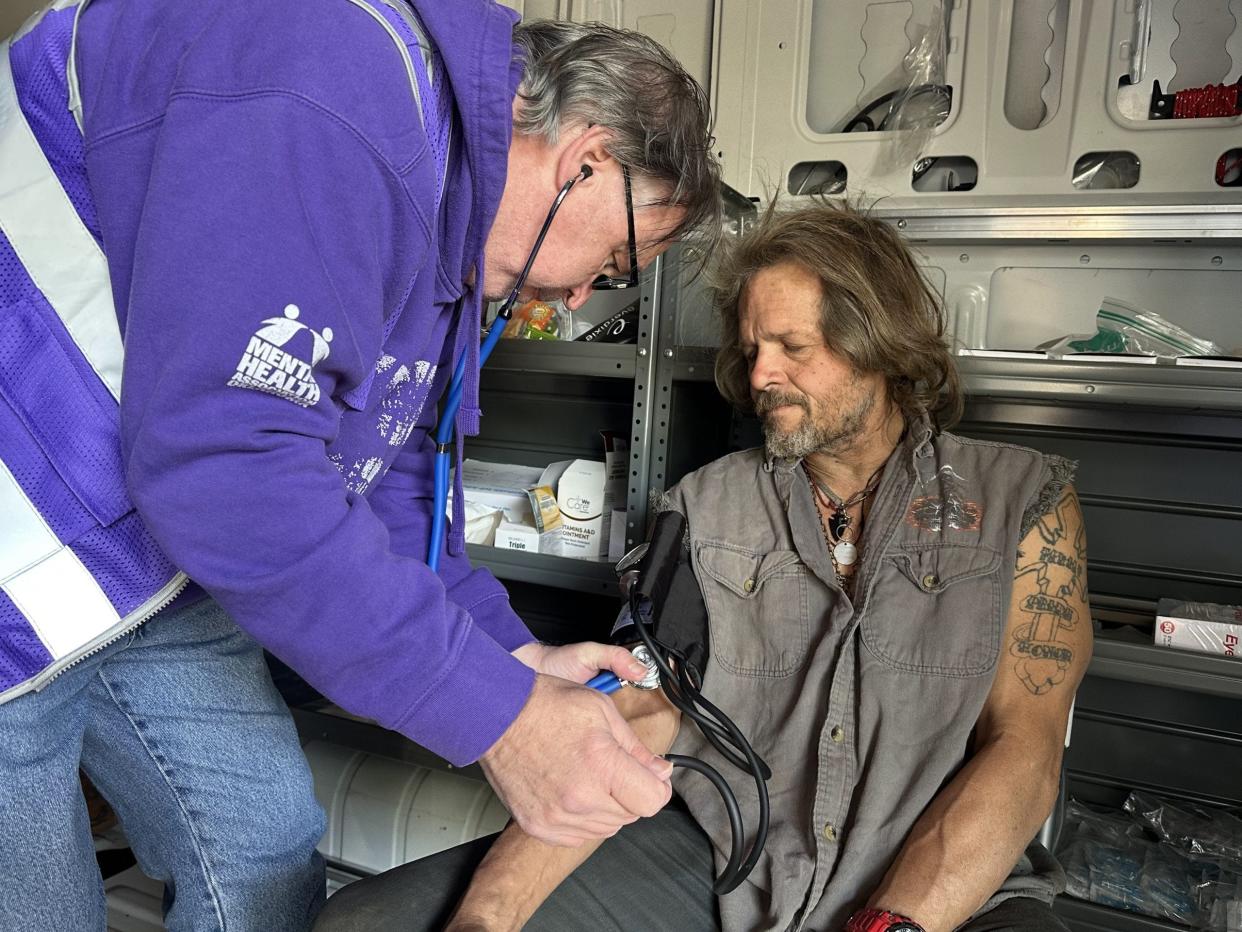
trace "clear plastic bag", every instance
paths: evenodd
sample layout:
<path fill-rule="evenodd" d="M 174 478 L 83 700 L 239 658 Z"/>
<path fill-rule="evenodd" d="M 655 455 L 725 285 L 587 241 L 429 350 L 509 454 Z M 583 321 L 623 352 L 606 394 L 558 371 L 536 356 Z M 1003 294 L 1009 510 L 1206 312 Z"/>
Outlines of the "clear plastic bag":
<path fill-rule="evenodd" d="M 948 40 L 948 4 L 939 0 L 932 4 L 928 24 L 905 57 L 903 65 L 905 80 L 894 93 L 875 129 L 894 131 L 889 138 L 884 156 L 892 167 L 912 165 L 927 149 L 931 135 L 950 115 L 953 90 L 945 83 Z"/>
<path fill-rule="evenodd" d="M 1119 354 L 1172 357 L 1189 356 L 1227 356 L 1225 349 L 1210 341 L 1199 338 L 1158 314 L 1134 306 L 1118 299 L 1106 296 L 1101 303 L 1096 315 L 1097 333 L 1089 335 L 1070 335 L 1039 347 L 1053 357 L 1082 353 Z"/>
<path fill-rule="evenodd" d="M 1224 811 L 1209 811 L 1185 804 L 1175 805 L 1158 797 L 1133 791 L 1124 803 L 1124 809 L 1167 844 L 1192 855 L 1204 855 L 1224 860 L 1242 874 L 1242 820 Z"/>
<path fill-rule="evenodd" d="M 1141 830 L 1122 814 L 1098 812 L 1071 798 L 1067 806 L 1058 857 L 1067 875 L 1066 893 L 1081 899 L 1125 909 L 1134 909 L 1138 902 L 1138 876 L 1145 854 Z"/>
<path fill-rule="evenodd" d="M 1109 152 L 1100 152 L 1081 159 L 1075 164 L 1072 184 L 1075 189 L 1084 190 L 1130 189 L 1139 181 L 1140 167 L 1138 160 L 1129 153 Z"/>
<path fill-rule="evenodd" d="M 1242 932 L 1242 874 L 1234 877 L 1232 885 L 1226 880 L 1215 884 L 1211 894 L 1207 925 L 1214 932 Z"/>
<path fill-rule="evenodd" d="M 1067 806 L 1065 826 L 1058 855 L 1067 876 L 1066 892 L 1072 896 L 1114 908 L 1170 920 L 1213 932 L 1242 932 L 1242 870 L 1237 862 L 1219 856 L 1192 854 L 1162 839 L 1186 841 L 1185 829 L 1194 829 L 1197 838 L 1212 837 L 1202 818 L 1149 795 L 1133 793 L 1124 806 L 1130 814 L 1097 811 L 1073 799 Z M 1161 837 L 1160 841 L 1147 834 L 1149 829 Z M 1237 820 L 1228 815 L 1227 826 Z M 1207 822 L 1218 825 L 1215 815 Z"/>
<path fill-rule="evenodd" d="M 1067 837 L 1082 838 L 1100 841 L 1123 847 L 1134 841 L 1144 841 L 1145 836 L 1141 826 L 1135 824 L 1134 820 L 1122 812 L 1102 811 L 1091 807 L 1075 799 L 1070 799 L 1067 804 L 1064 820 L 1064 832 Z"/>
<path fill-rule="evenodd" d="M 1230 624 L 1242 624 L 1242 605 L 1238 605 L 1178 600 L 1161 597 L 1157 604 L 1157 615 L 1192 620 L 1198 620 Z"/>
<path fill-rule="evenodd" d="M 890 131 L 890 137 L 879 158 L 893 168 L 912 165 L 925 150 L 932 132 L 947 119 L 951 110 L 952 90 L 945 82 L 946 69 L 948 12 L 944 0 L 932 0 L 915 6 L 916 14 L 926 12 L 927 20 L 916 40 L 888 81 L 880 85 L 889 89 L 865 103 L 840 128 L 839 132 Z"/>
<path fill-rule="evenodd" d="M 502 334 L 503 339 L 557 340 L 562 338 L 560 333 L 562 308 L 559 301 L 548 303 L 536 300 L 530 300 L 515 308 Z"/>
<path fill-rule="evenodd" d="M 1138 891 L 1139 911 L 1190 925 L 1204 925 L 1206 917 L 1202 912 L 1201 901 L 1205 882 L 1200 871 L 1177 852 L 1161 845 L 1148 843 L 1145 859 L 1140 872 Z"/>

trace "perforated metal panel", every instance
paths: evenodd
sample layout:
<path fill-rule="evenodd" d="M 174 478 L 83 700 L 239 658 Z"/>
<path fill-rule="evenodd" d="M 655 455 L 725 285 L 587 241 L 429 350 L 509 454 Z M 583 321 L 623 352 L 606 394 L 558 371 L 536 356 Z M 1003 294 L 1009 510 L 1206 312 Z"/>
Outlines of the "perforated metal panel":
<path fill-rule="evenodd" d="M 1233 0 L 1116 0 L 1092 3 L 1064 0 L 954 0 L 946 5 L 945 58 L 933 80 L 953 88 L 949 116 L 910 152 L 906 142 L 890 131 L 845 133 L 850 102 L 859 108 L 910 77 L 900 66 L 902 49 L 912 48 L 930 4 L 917 0 L 896 2 L 829 0 L 720 0 L 716 29 L 718 60 L 713 96 L 727 183 L 746 195 L 766 198 L 777 189 L 796 195 L 807 176 L 799 164 L 837 162 L 848 175 L 848 191 L 895 206 L 922 205 L 938 207 L 1024 204 L 1036 195 L 1049 204 L 1236 203 L 1237 192 L 1215 183 L 1217 160 L 1238 147 L 1241 119 L 1147 120 L 1153 80 L 1162 79 L 1162 89 L 1236 81 L 1242 68 L 1242 5 Z M 928 158 L 960 161 L 955 180 L 944 170 L 929 191 L 915 182 L 916 162 Z M 978 173 L 971 187 L 963 185 L 968 161 Z"/>

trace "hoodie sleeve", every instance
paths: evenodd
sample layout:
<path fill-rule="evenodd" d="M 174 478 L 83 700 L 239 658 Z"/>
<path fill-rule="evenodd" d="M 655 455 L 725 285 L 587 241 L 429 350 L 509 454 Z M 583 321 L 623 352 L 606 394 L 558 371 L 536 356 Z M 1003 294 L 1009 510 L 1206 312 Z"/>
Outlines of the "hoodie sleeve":
<path fill-rule="evenodd" d="M 144 520 L 168 555 L 218 600 L 247 631 L 342 707 L 395 729 L 459 765 L 472 761 L 489 748 L 520 712 L 534 677 L 487 628 L 511 641 L 510 626 L 478 623 L 472 615 L 501 614 L 499 595 L 461 579 L 456 586 L 473 605 L 458 604 L 424 562 L 398 546 L 367 500 L 347 488 L 325 452 L 338 430 L 343 395 L 363 382 L 382 346 L 383 312 L 428 254 L 426 206 L 412 202 L 400 177 L 343 118 L 295 94 L 255 91 L 239 96 L 184 94 L 175 98 L 164 115 L 136 245 L 127 313 L 122 435 L 130 492 Z M 424 153 L 402 172 L 422 170 Z"/>
<path fill-rule="evenodd" d="M 371 507 L 390 530 L 393 551 L 423 561 L 427 559 L 433 499 L 433 465 L 435 446 L 431 433 L 435 427 L 429 423 L 420 423 L 379 485 L 370 496 Z M 469 614 L 476 625 L 488 633 L 506 650 L 511 651 L 536 639 L 509 604 L 507 591 L 486 568 L 474 568 L 465 554 L 454 556 L 446 550 L 441 555 L 440 574 L 449 598 Z"/>

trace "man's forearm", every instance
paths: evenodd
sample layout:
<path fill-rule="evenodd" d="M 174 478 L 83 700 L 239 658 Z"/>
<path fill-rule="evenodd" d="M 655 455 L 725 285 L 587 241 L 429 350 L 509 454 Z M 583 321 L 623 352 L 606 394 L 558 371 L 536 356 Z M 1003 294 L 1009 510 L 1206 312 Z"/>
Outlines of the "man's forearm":
<path fill-rule="evenodd" d="M 550 846 L 533 838 L 512 823 L 494 844 L 476 871 L 468 890 L 445 932 L 464 932 L 475 929 L 484 929 L 488 932 L 518 932 L 564 879 L 586 861 L 602 842 L 586 843 L 576 848 Z"/>
<path fill-rule="evenodd" d="M 1057 792 L 1060 754 L 1035 753 L 1019 738 L 1002 738 L 980 749 L 949 785 L 938 794 L 916 824 L 869 904 L 909 917 L 931 932 L 949 932 L 967 919 L 999 888 L 1050 812 Z"/>
<path fill-rule="evenodd" d="M 514 822 L 501 835 L 477 870 L 447 932 L 472 932 L 482 929 L 492 932 L 518 931 L 562 881 L 587 859 L 601 845 L 601 841 L 587 842 L 576 848 L 549 845 L 529 836 Z M 645 692 L 624 688 L 613 696 L 618 708 L 638 737 L 655 755 L 664 754 L 671 746 L 678 729 L 678 714 L 659 691 Z"/>

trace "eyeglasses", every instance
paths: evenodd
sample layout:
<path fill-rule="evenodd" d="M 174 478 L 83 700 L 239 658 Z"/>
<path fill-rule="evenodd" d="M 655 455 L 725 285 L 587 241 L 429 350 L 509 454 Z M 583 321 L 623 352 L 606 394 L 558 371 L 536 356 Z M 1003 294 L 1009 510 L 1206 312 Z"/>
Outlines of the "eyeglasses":
<path fill-rule="evenodd" d="M 533 246 L 511 292 L 503 303 L 497 317 L 507 321 L 511 316 L 511 310 L 517 300 L 559 207 L 575 184 L 594 174 L 588 165 L 583 165 L 581 172 L 563 185 L 550 208 Z M 592 283 L 593 290 L 614 290 L 635 287 L 639 284 L 631 182 L 628 168 L 622 165 L 626 202 L 630 267 L 628 279 L 620 279 L 605 275 L 598 276 Z"/>
<path fill-rule="evenodd" d="M 622 164 L 628 230 L 629 278 L 618 278 L 602 274 L 594 280 L 591 287 L 596 291 L 613 290 L 637 287 L 639 283 L 639 270 L 637 255 L 631 179 L 628 167 Z"/>

